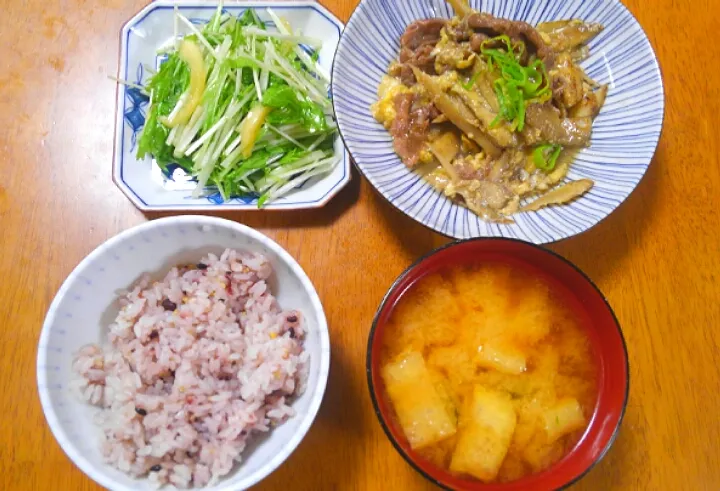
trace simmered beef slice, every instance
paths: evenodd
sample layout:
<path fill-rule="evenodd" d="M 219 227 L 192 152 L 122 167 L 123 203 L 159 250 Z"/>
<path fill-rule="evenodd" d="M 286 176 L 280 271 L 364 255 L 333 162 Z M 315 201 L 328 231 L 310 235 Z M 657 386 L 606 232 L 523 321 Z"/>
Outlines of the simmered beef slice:
<path fill-rule="evenodd" d="M 400 63 L 392 66 L 389 72 L 391 76 L 399 78 L 403 84 L 407 86 L 411 86 L 416 83 L 416 79 L 413 72 L 412 67 L 408 64 L 400 64 Z"/>
<path fill-rule="evenodd" d="M 434 67 L 435 58 L 432 54 L 433 49 L 440 39 L 440 32 L 447 23 L 446 19 L 428 19 L 417 21 L 409 25 L 400 40 L 401 48 L 399 60 L 400 64 L 392 75 L 400 77 L 402 81 L 405 85 L 414 85 L 416 81 L 411 69 L 410 65 L 415 66 L 427 73 L 435 74 Z"/>
<path fill-rule="evenodd" d="M 396 96 L 394 101 L 396 116 L 389 131 L 393 137 L 393 145 L 396 152 L 401 158 L 404 164 L 410 168 L 415 167 L 419 162 L 421 153 L 426 146 L 430 121 L 439 114 L 433 104 L 421 104 L 417 95 L 409 93 L 403 93 Z"/>
<path fill-rule="evenodd" d="M 414 51 L 423 46 L 428 45 L 434 46 L 439 41 L 442 28 L 447 24 L 447 20 L 443 19 L 428 19 L 414 22 L 407 27 L 405 32 L 400 39 L 401 47 Z"/>
<path fill-rule="evenodd" d="M 480 32 L 476 32 L 478 33 L 473 33 L 470 37 L 470 42 L 471 48 L 474 52 L 478 53 L 481 51 L 483 43 L 484 43 L 491 38 L 488 35 Z"/>
<path fill-rule="evenodd" d="M 406 48 L 401 49 L 399 60 L 400 64 L 413 65 L 425 72 L 434 75 L 434 66 L 435 56 L 431 55 L 435 46 L 430 44 L 419 47 L 414 52 Z"/>
<path fill-rule="evenodd" d="M 524 137 L 527 144 L 532 145 L 540 143 L 549 143 L 558 144 L 564 147 L 584 147 L 589 145 L 591 137 L 592 123 L 592 118 L 588 117 L 572 118 L 565 118 L 561 117 L 560 111 L 549 103 L 544 104 L 530 104 L 526 111 L 526 126 L 524 130 Z"/>
<path fill-rule="evenodd" d="M 497 18 L 489 14 L 483 13 L 473 13 L 463 20 L 469 29 L 473 31 L 477 34 L 482 34 L 486 36 L 493 37 L 504 34 L 508 36 L 515 41 L 523 41 L 526 45 L 529 51 L 533 52 L 549 66 L 553 63 L 554 55 L 553 51 L 544 41 L 540 34 L 534 27 L 527 23 L 522 21 L 514 21 Z M 479 50 L 480 45 L 484 38 L 479 36 L 472 45 L 474 50 Z"/>

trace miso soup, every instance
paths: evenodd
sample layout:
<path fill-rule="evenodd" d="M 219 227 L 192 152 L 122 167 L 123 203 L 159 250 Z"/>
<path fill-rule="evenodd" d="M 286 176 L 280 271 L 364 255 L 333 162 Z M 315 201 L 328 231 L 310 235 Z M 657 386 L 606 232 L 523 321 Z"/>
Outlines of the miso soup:
<path fill-rule="evenodd" d="M 506 264 L 454 268 L 426 276 L 407 291 L 395 307 L 383 335 L 380 365 L 384 388 L 382 392 L 393 408 L 395 421 L 403 431 L 413 451 L 452 474 L 485 482 L 507 482 L 540 472 L 561 459 L 576 445 L 590 421 L 597 397 L 597 367 L 581 316 L 569 306 L 569 300 L 553 285 L 523 267 Z"/>

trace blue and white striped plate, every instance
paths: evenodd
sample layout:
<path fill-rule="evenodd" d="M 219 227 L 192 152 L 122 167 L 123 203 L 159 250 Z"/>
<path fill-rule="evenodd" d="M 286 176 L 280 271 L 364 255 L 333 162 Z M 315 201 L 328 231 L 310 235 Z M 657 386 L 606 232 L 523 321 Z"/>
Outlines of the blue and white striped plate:
<path fill-rule="evenodd" d="M 603 24 L 606 29 L 590 43 L 591 55 L 582 65 L 590 77 L 610 87 L 605 105 L 595 122 L 591 147 L 580 152 L 568 175 L 568 179 L 591 178 L 596 184 L 590 192 L 570 205 L 546 208 L 540 211 L 515 215 L 514 225 L 487 223 L 465 208 L 452 203 L 402 164 L 394 152 L 390 135 L 371 115 L 369 107 L 375 102 L 378 85 L 388 66 L 398 55 L 400 38 L 406 26 L 417 19 L 436 17 L 450 18 L 453 10 L 442 0 L 362 0 L 350 19 L 339 44 L 334 64 L 332 86 L 336 114 L 343 139 L 361 172 L 386 199 L 405 214 L 440 233 L 458 239 L 474 237 L 510 237 L 537 243 L 548 243 L 578 234 L 594 226 L 619 206 L 635 188 L 648 168 L 660 137 L 664 113 L 664 92 L 658 63 L 646 35 L 632 14 L 618 0 L 470 0 L 473 8 L 500 17 L 526 21 L 534 25 L 543 21 L 577 18 Z"/>

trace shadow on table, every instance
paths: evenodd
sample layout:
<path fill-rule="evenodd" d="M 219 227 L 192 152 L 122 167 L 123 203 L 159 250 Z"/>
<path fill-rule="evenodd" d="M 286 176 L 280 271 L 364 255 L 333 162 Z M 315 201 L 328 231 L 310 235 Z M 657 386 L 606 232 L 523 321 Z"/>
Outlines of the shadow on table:
<path fill-rule="evenodd" d="M 600 282 L 605 274 L 619 265 L 630 249 L 641 243 L 655 212 L 659 191 L 662 185 L 666 151 L 665 146 L 661 144 L 646 174 L 631 195 L 616 210 L 594 227 L 581 234 L 547 246 L 577 264 L 594 282 Z"/>
<path fill-rule="evenodd" d="M 353 366 L 351 353 L 339 347 L 348 345 L 335 340 L 337 349 L 333 350 L 329 380 L 325 395 L 317 416 L 308 433 L 285 463 L 253 489 L 264 490 L 292 489 L 294 491 L 336 490 L 357 489 L 356 483 L 363 482 L 365 478 L 361 475 L 366 469 L 362 464 L 367 460 L 369 449 L 367 448 L 368 436 L 374 430 L 368 425 L 370 413 L 367 409 L 371 402 L 365 397 L 367 390 L 364 384 L 364 377 L 358 377 L 358 373 L 364 374 L 364 366 Z"/>
<path fill-rule="evenodd" d="M 437 233 L 404 214 L 391 204 L 373 188 L 372 196 L 369 201 L 370 206 L 374 208 L 376 213 L 385 223 L 392 232 L 387 240 L 395 240 L 401 248 L 405 249 L 412 258 L 416 259 L 445 243 L 452 240 Z"/>
<path fill-rule="evenodd" d="M 365 432 L 363 417 L 364 413 L 363 409 L 366 401 L 360 396 L 367 393 L 367 388 L 365 384 L 365 366 L 359 367 L 353 367 L 346 353 L 342 350 L 336 350 L 331 359 L 331 370 L 323 405 L 319 412 L 318 419 L 332 431 L 337 431 L 352 440 L 361 440 Z M 364 375 L 359 378 L 355 376 L 354 372 L 360 372 Z"/>
<path fill-rule="evenodd" d="M 342 189 L 323 207 L 314 209 L 296 210 L 255 210 L 249 211 L 223 210 L 219 205 L 217 211 L 149 211 L 143 213 L 149 220 L 171 216 L 184 215 L 208 215 L 223 218 L 241 223 L 253 228 L 305 228 L 322 227 L 330 225 L 357 203 L 360 193 L 360 176 L 353 165 L 351 171 L 352 176 L 350 182 Z"/>
<path fill-rule="evenodd" d="M 662 141 L 657 152 L 644 177 L 630 196 L 611 214 L 591 229 L 578 235 L 547 246 L 576 263 L 595 281 L 600 281 L 604 273 L 610 270 L 623 259 L 629 249 L 642 241 L 645 232 L 656 209 L 656 204 L 664 170 L 666 149 Z M 391 237 L 397 241 L 413 257 L 417 258 L 452 239 L 447 238 L 418 223 L 398 210 L 376 192 L 372 192 L 370 203 L 392 231 Z"/>
<path fill-rule="evenodd" d="M 365 459 L 367 437 L 373 430 L 367 426 L 370 402 L 366 398 L 367 389 L 364 383 L 365 378 L 357 376 L 358 372 L 365 374 L 364 367 L 353 366 L 351 354 L 341 349 L 334 349 L 332 354 L 330 375 L 325 396 L 314 426 L 323 435 L 314 451 L 323 453 L 328 466 L 322 479 L 318 478 L 311 488 L 318 489 L 329 484 L 332 489 L 342 489 L 346 486 L 363 481 L 356 473 L 364 471 L 359 464 Z"/>

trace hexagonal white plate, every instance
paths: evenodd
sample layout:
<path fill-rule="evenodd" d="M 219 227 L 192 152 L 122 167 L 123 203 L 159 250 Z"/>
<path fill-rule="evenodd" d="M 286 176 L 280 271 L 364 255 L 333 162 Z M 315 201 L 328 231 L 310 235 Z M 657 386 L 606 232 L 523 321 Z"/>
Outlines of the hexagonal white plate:
<path fill-rule="evenodd" d="M 141 210 L 191 210 L 206 211 L 224 209 L 257 210 L 257 199 L 235 199 L 223 203 L 218 193 L 203 198 L 191 198 L 194 182 L 178 167 L 170 166 L 167 175 L 148 157 L 140 161 L 136 156 L 136 143 L 145 121 L 148 98 L 138 90 L 123 85 L 118 87 L 113 180 L 129 199 Z M 181 13 L 195 23 L 200 24 L 210 20 L 219 2 L 179 1 L 160 0 L 151 3 L 125 24 L 121 31 L 119 78 L 140 85 L 146 83 L 149 76 L 144 66 L 158 67 L 161 59 L 156 50 L 172 39 L 174 30 L 173 9 L 176 4 Z M 334 55 L 344 26 L 334 15 L 314 1 L 250 1 L 228 4 L 223 9 L 234 16 L 249 8 L 254 8 L 263 21 L 270 21 L 265 8 L 271 7 L 275 13 L 289 21 L 293 28 L 324 42 L 318 56 L 320 65 L 330 74 Z M 311 179 L 284 197 L 266 205 L 263 209 L 305 209 L 322 207 L 350 181 L 350 160 L 339 136 L 335 143 L 335 151 L 341 160 L 331 173 Z M 187 31 L 181 27 L 181 35 Z"/>

